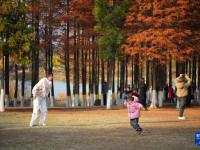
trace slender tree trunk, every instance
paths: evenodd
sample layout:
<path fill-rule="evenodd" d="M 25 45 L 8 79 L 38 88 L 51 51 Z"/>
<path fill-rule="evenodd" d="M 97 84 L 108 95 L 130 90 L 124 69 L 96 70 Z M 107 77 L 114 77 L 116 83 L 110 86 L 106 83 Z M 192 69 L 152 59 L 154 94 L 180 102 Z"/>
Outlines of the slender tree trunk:
<path fill-rule="evenodd" d="M 86 92 L 86 87 L 87 81 L 86 83 L 87 79 L 87 68 L 86 70 L 87 66 L 87 57 L 88 53 L 87 52 L 87 48 L 85 51 L 85 95 L 87 95 Z M 88 104 L 87 98 L 86 97 L 86 107 Z"/>
<path fill-rule="evenodd" d="M 85 67 L 86 69 L 85 65 L 86 67 L 86 61 L 84 57 L 85 56 L 84 53 L 84 49 L 82 49 L 82 90 L 83 88 L 82 93 L 82 102 L 81 106 L 87 106 L 86 97 L 86 78 L 85 75 L 86 77 L 86 72 Z M 83 34 L 85 34 L 85 31 L 84 28 L 85 30 L 84 26 L 82 26 L 83 30 Z M 84 43 L 86 45 L 83 41 L 82 44 L 83 47 Z M 85 52 L 86 54 L 86 51 Z"/>
<path fill-rule="evenodd" d="M 176 60 L 176 76 L 177 78 L 180 74 L 179 69 L 179 64 Z"/>
<path fill-rule="evenodd" d="M 121 72 L 120 85 L 120 98 L 122 98 L 122 94 L 124 93 L 124 77 L 125 69 L 125 65 L 124 58 L 121 63 Z"/>
<path fill-rule="evenodd" d="M 112 98 L 111 105 L 113 105 L 115 100 L 114 98 L 114 94 L 115 86 L 114 87 L 115 83 L 115 58 L 113 61 L 113 77 L 112 82 L 113 80 L 112 85 Z"/>
<path fill-rule="evenodd" d="M 102 67 L 101 74 L 102 72 L 101 77 L 102 80 L 101 81 L 101 105 L 104 105 L 104 101 L 103 90 L 104 76 L 104 60 L 102 58 L 101 62 L 102 60 Z"/>
<path fill-rule="evenodd" d="M 185 73 L 188 74 L 188 58 L 185 63 L 185 71 L 186 69 Z"/>
<path fill-rule="evenodd" d="M 32 90 L 35 84 L 35 77 L 34 79 L 35 75 L 34 77 L 35 73 L 35 67 L 34 69 L 35 65 L 35 60 L 34 62 L 35 58 L 35 53 L 33 49 L 34 48 L 35 40 L 33 45 L 31 45 L 31 61 L 32 59 L 31 68 L 31 72 L 32 70 L 31 75 L 31 98 L 30 107 L 34 106 L 33 105 L 33 97 Z M 34 31 L 34 17 L 35 15 L 33 10 L 32 13 L 32 28 L 33 26 L 32 31 Z M 34 7 L 35 3 L 35 2 L 36 1 L 32 0 L 32 7 Z"/>
<path fill-rule="evenodd" d="M 198 63 L 198 87 L 197 100 L 198 104 L 200 104 L 200 56 L 199 54 Z"/>
<path fill-rule="evenodd" d="M 134 76 L 133 68 L 134 70 L 133 65 L 133 56 L 131 60 L 132 64 L 131 67 L 132 65 L 132 70 L 131 77 L 132 75 L 131 81 L 131 83 L 132 91 L 134 87 L 134 81 L 133 74 Z M 133 92 L 134 92 L 135 91 L 133 91 Z"/>
<path fill-rule="evenodd" d="M 66 69 L 66 76 L 67 86 L 66 84 L 67 88 L 67 100 L 66 107 L 72 107 L 71 95 L 70 84 L 70 79 L 69 75 L 70 77 L 69 70 L 69 61 L 70 63 L 69 56 L 69 31 L 70 33 L 69 26 L 69 21 L 67 21 L 67 55 L 66 53 L 67 57 L 66 55 L 67 60 Z M 67 5 L 69 8 L 69 0 L 67 0 Z M 68 16 L 69 14 L 69 9 L 67 12 Z"/>
<path fill-rule="evenodd" d="M 126 60 L 125 63 L 126 61 L 125 70 L 125 75 L 126 73 L 125 80 L 125 86 L 127 92 L 128 82 L 128 65 L 127 67 L 128 63 L 128 58 L 126 56 Z"/>
<path fill-rule="evenodd" d="M 74 66 L 73 70 L 74 68 L 73 82 L 73 96 L 74 98 L 73 97 L 74 103 L 74 107 L 75 105 L 75 96 L 76 82 L 76 49 L 74 49 Z M 76 47 L 76 24 L 74 24 L 74 47 Z"/>
<path fill-rule="evenodd" d="M 111 108 L 111 94 L 112 90 L 111 92 L 112 88 L 112 81 L 113 83 L 112 76 L 112 70 L 113 60 L 111 60 L 109 61 L 109 65 L 108 76 L 109 74 L 107 85 L 108 85 L 107 100 L 107 106 L 106 104 L 108 110 L 109 109 Z"/>
<path fill-rule="evenodd" d="M 5 56 L 5 97 L 6 103 L 5 101 L 6 107 L 9 107 L 9 55 L 8 52 Z"/>
<path fill-rule="evenodd" d="M 76 49 L 76 61 L 75 76 L 75 96 L 74 105 L 75 107 L 79 106 L 79 49 Z M 77 26 L 78 31 L 77 29 L 78 33 L 78 46 L 80 42 L 79 37 L 79 23 Z"/>
<path fill-rule="evenodd" d="M 146 81 L 147 91 L 146 95 L 147 93 L 147 100 L 146 104 L 148 104 L 149 96 L 150 92 L 149 94 L 149 78 L 150 80 L 149 75 L 149 60 L 147 60 L 146 63 Z"/>
<path fill-rule="evenodd" d="M 2 62 L 2 66 L 1 79 L 1 91 L 0 104 L 0 111 L 4 112 L 5 110 L 4 102 L 4 98 L 5 94 L 3 93 L 5 92 L 4 89 L 4 51 L 3 49 Z"/>
<path fill-rule="evenodd" d="M 139 56 L 138 53 L 135 58 L 134 72 L 134 90 L 138 92 L 138 85 L 139 71 L 139 64 L 138 66 L 139 61 L 138 63 L 139 59 L 138 60 Z"/>
<path fill-rule="evenodd" d="M 94 78 L 95 82 L 95 101 L 98 100 L 98 93 L 99 79 L 98 71 L 99 69 L 99 60 L 97 52 L 97 49 L 96 51 L 96 57 L 97 63 L 96 61 L 96 65 L 95 69 L 96 67 L 95 72 L 95 80 Z"/>
<path fill-rule="evenodd" d="M 34 73 L 34 82 L 36 85 L 39 81 L 39 49 L 37 47 L 40 43 L 39 32 L 40 28 L 39 30 L 39 15 L 36 15 L 35 20 L 36 18 L 35 26 L 35 30 L 36 34 L 35 39 L 35 50 L 34 57 L 35 55 L 34 59 L 35 61 L 35 65 L 34 70 L 35 68 Z M 38 3 L 37 5 L 39 5 Z M 33 86 L 34 88 L 34 85 Z"/>
<path fill-rule="evenodd" d="M 164 88 L 163 84 L 163 80 L 164 72 L 163 68 L 159 63 L 159 83 L 158 81 L 159 85 L 158 97 L 159 101 L 159 107 L 162 107 L 163 101 L 162 97 L 163 95 L 163 88 Z"/>
<path fill-rule="evenodd" d="M 189 60 L 189 78 L 191 78 L 191 60 Z"/>
<path fill-rule="evenodd" d="M 196 88 L 196 58 L 197 57 L 193 56 L 193 61 L 192 74 L 192 82 Z"/>
<path fill-rule="evenodd" d="M 24 94 L 25 80 L 25 65 L 22 65 L 22 82 L 21 95 L 21 107 L 24 107 Z"/>
<path fill-rule="evenodd" d="M 83 62 L 85 62 L 84 59 L 85 61 L 84 56 L 84 49 L 82 49 L 82 90 L 83 88 L 82 97 L 82 106 L 86 106 L 86 86 L 85 73 L 85 65 L 87 65 Z"/>
<path fill-rule="evenodd" d="M 120 72 L 119 74 L 120 70 L 120 66 L 119 59 L 118 57 L 118 61 L 117 68 L 118 66 L 117 73 L 117 95 L 116 104 L 118 104 L 120 99 L 120 91 L 118 89 L 120 85 L 120 81 L 119 83 L 120 79 L 119 81 Z"/>
<path fill-rule="evenodd" d="M 152 64 L 153 70 L 153 81 L 152 94 L 152 101 L 150 107 L 152 108 L 156 108 L 156 103 L 157 99 L 156 88 L 157 87 L 156 82 L 156 70 L 155 61 L 156 61 L 154 58 L 153 62 L 153 66 Z"/>
<path fill-rule="evenodd" d="M 17 107 L 17 100 L 18 86 L 18 67 L 16 63 L 15 66 L 15 87 L 14 100 L 14 107 Z"/>
<path fill-rule="evenodd" d="M 193 74 L 192 79 L 192 83 L 194 87 L 194 99 L 196 102 L 196 56 L 194 56 L 193 59 L 193 72 L 192 70 Z"/>
<path fill-rule="evenodd" d="M 92 49 L 92 69 L 91 67 L 92 71 L 92 81 L 91 86 L 90 101 L 90 106 L 94 106 L 94 93 L 95 79 L 95 71 L 94 67 L 96 62 L 94 59 L 94 51 L 96 50 Z M 92 35 L 92 41 L 94 44 L 95 39 L 94 35 L 93 37 Z"/>
<path fill-rule="evenodd" d="M 169 64 L 169 85 L 172 85 L 172 62 L 170 57 Z"/>

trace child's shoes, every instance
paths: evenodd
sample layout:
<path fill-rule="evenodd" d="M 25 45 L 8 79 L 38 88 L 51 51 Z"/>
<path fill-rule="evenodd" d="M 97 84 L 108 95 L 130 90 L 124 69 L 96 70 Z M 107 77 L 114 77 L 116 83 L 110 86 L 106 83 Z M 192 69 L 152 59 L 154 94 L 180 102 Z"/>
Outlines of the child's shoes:
<path fill-rule="evenodd" d="M 140 135 L 143 130 L 142 128 L 137 128 L 139 129 L 136 129 L 137 134 Z"/>

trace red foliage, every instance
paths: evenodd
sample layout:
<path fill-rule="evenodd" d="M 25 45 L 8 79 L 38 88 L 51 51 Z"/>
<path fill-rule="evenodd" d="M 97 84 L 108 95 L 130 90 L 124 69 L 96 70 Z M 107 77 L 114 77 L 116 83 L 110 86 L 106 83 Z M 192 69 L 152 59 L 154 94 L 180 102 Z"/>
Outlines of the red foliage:
<path fill-rule="evenodd" d="M 127 18 L 125 26 L 126 30 L 126 34 L 128 37 L 124 46 L 125 52 L 133 56 L 139 54 L 143 58 L 142 63 L 148 60 L 158 59 L 162 63 L 167 63 L 168 58 L 172 58 L 182 62 L 188 58 L 189 54 L 195 52 L 195 46 L 199 45 L 193 42 L 198 40 L 199 34 L 195 35 L 195 33 L 199 33 L 196 29 L 194 32 L 192 26 L 198 27 L 197 26 L 196 22 L 199 17 L 199 8 L 195 8 L 196 5 L 194 5 L 195 1 L 181 0 L 142 0 L 135 0 L 132 7 L 130 9 L 130 13 L 127 14 Z M 193 13 L 196 12 L 196 15 Z"/>

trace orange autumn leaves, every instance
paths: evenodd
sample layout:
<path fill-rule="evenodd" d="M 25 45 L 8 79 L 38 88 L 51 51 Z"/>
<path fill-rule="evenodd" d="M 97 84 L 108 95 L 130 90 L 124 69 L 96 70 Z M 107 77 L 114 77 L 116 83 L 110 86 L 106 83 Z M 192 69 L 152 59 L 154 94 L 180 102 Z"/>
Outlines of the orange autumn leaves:
<path fill-rule="evenodd" d="M 181 0 L 147 0 L 137 0 L 132 2 L 132 6 L 129 13 L 127 14 L 127 18 L 125 26 L 125 34 L 127 37 L 126 42 L 123 46 L 125 50 L 124 53 L 128 53 L 132 56 L 139 54 L 142 59 L 142 63 L 146 62 L 146 60 L 151 60 L 156 59 L 160 61 L 160 63 L 166 64 L 170 58 L 182 62 L 189 58 L 189 54 L 193 53 L 195 50 L 194 45 L 191 41 L 193 37 L 193 33 L 190 27 L 191 23 L 193 23 L 190 18 L 192 17 L 195 19 L 191 11 L 193 7 L 193 1 Z"/>

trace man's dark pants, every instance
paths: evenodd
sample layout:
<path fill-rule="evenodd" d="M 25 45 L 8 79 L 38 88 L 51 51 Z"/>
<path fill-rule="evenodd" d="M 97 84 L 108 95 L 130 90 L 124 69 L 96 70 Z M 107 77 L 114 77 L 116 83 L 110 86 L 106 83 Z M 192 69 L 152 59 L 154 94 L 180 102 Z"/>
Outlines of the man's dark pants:
<path fill-rule="evenodd" d="M 183 117 L 183 113 L 185 108 L 186 102 L 186 97 L 178 97 L 178 99 L 177 99 L 179 102 L 179 117 Z"/>

